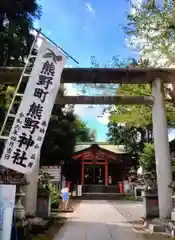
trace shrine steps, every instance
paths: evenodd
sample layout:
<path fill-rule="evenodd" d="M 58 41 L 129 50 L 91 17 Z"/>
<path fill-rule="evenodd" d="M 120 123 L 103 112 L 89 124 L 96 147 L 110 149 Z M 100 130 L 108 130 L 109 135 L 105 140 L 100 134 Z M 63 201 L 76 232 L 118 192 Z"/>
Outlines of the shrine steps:
<path fill-rule="evenodd" d="M 90 184 L 92 185 L 83 185 L 82 188 L 82 196 L 80 197 L 75 197 L 78 198 L 90 200 L 90 199 L 109 200 L 115 199 L 113 200 L 121 199 L 122 194 L 118 192 L 120 191 L 119 190 L 116 185 L 111 185 L 105 186 L 107 185 L 94 184 Z"/>
<path fill-rule="evenodd" d="M 83 184 L 82 189 L 83 194 L 91 193 L 94 194 L 117 194 L 119 193 L 119 189 L 116 187 L 118 186 L 112 185 L 113 186 L 109 185 L 111 186 L 99 185 L 84 185 Z"/>
<path fill-rule="evenodd" d="M 104 194 L 106 193 L 83 193 L 81 197 L 75 197 L 83 200 L 120 200 L 123 195 L 119 193 L 110 194 L 108 193 Z"/>

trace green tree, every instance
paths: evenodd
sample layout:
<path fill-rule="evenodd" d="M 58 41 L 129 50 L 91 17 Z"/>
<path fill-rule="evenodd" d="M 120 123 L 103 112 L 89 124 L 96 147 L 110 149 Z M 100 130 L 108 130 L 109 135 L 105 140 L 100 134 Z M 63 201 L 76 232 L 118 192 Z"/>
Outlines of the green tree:
<path fill-rule="evenodd" d="M 138 132 L 137 128 L 124 125 L 116 124 L 118 123 L 109 122 L 108 126 L 108 130 L 107 137 L 108 135 L 108 140 L 111 144 L 118 145 L 124 145 L 126 150 L 127 151 L 135 153 L 137 153 L 139 149 L 138 138 Z"/>
<path fill-rule="evenodd" d="M 76 142 L 76 131 L 75 116 L 72 107 L 69 108 L 65 110 L 64 107 L 65 106 L 55 105 L 53 109 L 52 114 L 44 140 L 41 151 L 41 165 L 48 165 L 46 164 L 55 165 L 59 165 L 60 161 L 62 160 L 66 161 L 70 160 L 74 151 L 74 149 Z"/>
<path fill-rule="evenodd" d="M 128 126 L 132 126 L 138 128 L 145 128 L 151 130 L 152 128 L 152 105 L 117 105 L 114 107 L 108 107 L 107 110 L 110 111 L 110 122 L 121 123 L 127 124 Z M 122 84 L 118 85 L 114 84 L 98 84 L 94 87 L 105 94 L 111 93 L 112 90 L 114 95 L 127 96 L 151 96 L 151 86 L 148 84 Z M 130 68 L 146 68 L 150 66 L 150 62 L 146 59 L 142 58 L 138 60 L 130 58 L 122 61 L 116 56 L 114 56 L 111 61 L 107 64 L 108 67 L 121 68 L 119 67 Z M 170 90 L 168 86 L 165 85 L 166 106 L 167 112 L 167 118 L 168 124 L 170 128 L 174 128 L 175 124 L 175 102 L 173 98 L 173 90 Z M 99 64 L 95 57 L 91 57 L 93 67 L 99 67 Z M 91 84 L 89 87 L 92 88 Z M 83 87 L 88 87 L 87 85 Z"/>
<path fill-rule="evenodd" d="M 138 3 L 132 5 L 134 11 L 133 11 L 127 15 L 127 24 L 123 28 L 128 37 L 128 41 L 129 45 L 140 53 L 144 59 L 149 59 L 150 63 L 154 66 L 161 65 L 163 66 L 168 63 L 173 53 L 174 47 L 173 40 L 175 36 L 175 11 L 174 4 L 170 1 L 166 0 L 159 3 L 153 0 L 149 0 L 145 1 L 142 1 L 141 4 L 136 4 Z"/>
<path fill-rule="evenodd" d="M 150 105 L 117 105 L 113 110 L 112 112 L 111 110 L 110 120 L 119 123 L 124 123 L 138 128 L 142 127 L 149 128 L 152 126 L 152 106 Z M 120 84 L 116 92 L 117 95 L 126 96 L 151 96 L 151 86 L 148 84 Z M 167 115 L 167 119 L 168 125 L 170 128 L 174 128 L 175 124 L 175 104 L 174 100 L 169 98 L 169 93 L 170 91 L 165 84 L 165 99 Z M 128 64 L 128 65 L 131 69 L 132 67 L 137 68 L 148 67 L 150 62 L 141 60 L 137 62 L 135 61 L 134 65 L 129 63 Z"/>
<path fill-rule="evenodd" d="M 0 129 L 1 129 L 5 118 L 6 112 L 7 111 L 15 90 L 16 89 L 12 86 L 10 86 L 0 85 Z M 1 156 L 4 146 L 4 140 L 0 140 L 0 156 Z M 8 125 L 6 129 L 5 130 L 9 129 L 11 126 L 11 124 L 8 120 Z M 10 123 L 10 127 L 9 125 Z"/>
<path fill-rule="evenodd" d="M 150 172 L 155 171 L 156 167 L 155 158 L 155 154 L 154 145 L 150 143 L 145 143 L 144 146 L 143 150 L 140 154 L 140 158 L 139 162 L 143 169 L 144 170 L 148 172 Z"/>
<path fill-rule="evenodd" d="M 128 46 L 139 52 L 139 54 L 143 59 L 147 61 L 149 66 L 158 67 L 174 67 L 175 63 L 175 56 L 174 51 L 175 47 L 174 43 L 175 35 L 175 5 L 174 1 L 170 1 L 166 0 L 161 3 L 153 0 L 146 1 L 140 1 L 142 2 L 139 6 L 133 5 L 134 12 L 133 12 L 127 16 L 127 24 L 123 28 L 123 29 L 127 36 Z M 173 83 L 170 89 L 169 85 L 164 86 L 166 91 L 174 105 L 175 103 L 175 86 Z"/>
<path fill-rule="evenodd" d="M 87 142 L 91 141 L 91 135 L 90 128 L 88 128 L 87 124 L 85 122 L 81 120 L 79 116 L 76 116 L 76 121 L 75 119 L 76 123 L 76 142 Z"/>
<path fill-rule="evenodd" d="M 120 105 L 116 106 L 115 107 L 111 113 L 110 117 L 111 121 L 117 122 L 120 123 L 126 123 L 130 125 L 138 127 L 144 127 L 151 126 L 152 124 L 152 106 L 150 105 L 127 105 L 123 106 Z M 130 96 L 128 95 L 139 96 L 151 96 L 150 90 L 151 90 L 150 86 L 148 85 L 138 84 L 140 85 L 136 85 L 124 84 L 126 85 L 121 85 L 117 91 L 117 94 L 124 96 Z M 167 100 L 166 102 L 167 118 L 168 124 L 170 128 L 174 128 L 175 124 L 175 114 L 174 116 L 175 110 L 174 103 L 170 102 L 172 101 Z"/>
<path fill-rule="evenodd" d="M 144 142 L 151 143 L 153 142 L 153 139 L 152 128 L 147 126 L 147 128 L 138 128 L 134 126 L 125 124 L 122 125 L 114 122 L 109 122 L 108 125 L 108 139 L 110 143 L 117 145 L 124 145 L 126 150 L 135 154 L 137 154 L 141 152 L 143 148 L 144 144 Z"/>
<path fill-rule="evenodd" d="M 5 112 L 6 112 L 8 108 L 14 93 L 15 88 L 11 86 L 0 85 L 0 128 L 2 124 L 5 116 Z"/>
<path fill-rule="evenodd" d="M 110 142 L 117 145 L 120 144 L 124 144 L 126 149 L 135 153 L 142 151 L 144 142 L 149 142 L 150 144 L 153 140 L 152 125 L 152 105 L 117 105 L 107 109 L 110 113 L 108 129 L 108 137 Z M 110 88 L 115 89 L 115 94 L 122 96 L 151 96 L 151 86 L 148 84 L 137 84 L 133 85 L 129 84 L 121 84 L 117 86 L 113 84 L 112 85 L 104 86 L 99 84 L 95 87 L 102 91 L 106 93 L 110 92 Z M 135 59 L 128 59 L 121 62 L 117 57 L 113 57 L 112 61 L 108 65 L 113 67 L 138 68 L 149 67 L 150 65 L 149 61 L 145 59 L 141 59 L 138 61 Z M 175 109 L 173 100 L 167 97 L 166 101 L 167 117 L 168 124 L 169 128 L 174 128 L 175 124 L 175 115 L 174 117 Z M 99 67 L 97 60 L 93 56 L 92 61 L 93 66 Z M 170 90 L 165 87 L 165 95 L 168 96 Z M 137 135 L 140 134 L 140 140 L 138 141 Z M 120 125 L 122 122 L 123 126 Z"/>
<path fill-rule="evenodd" d="M 19 1 L 15 0 L 11 1 L 12 0 L 2 0 L 0 3 L 0 10 L 1 8 L 0 17 L 0 66 L 17 66 L 24 65 L 25 59 L 29 52 L 32 43 L 34 38 L 32 34 L 31 35 L 31 30 L 33 26 L 33 22 L 40 17 L 41 13 L 41 8 L 38 4 L 36 0 L 23 0 Z"/>

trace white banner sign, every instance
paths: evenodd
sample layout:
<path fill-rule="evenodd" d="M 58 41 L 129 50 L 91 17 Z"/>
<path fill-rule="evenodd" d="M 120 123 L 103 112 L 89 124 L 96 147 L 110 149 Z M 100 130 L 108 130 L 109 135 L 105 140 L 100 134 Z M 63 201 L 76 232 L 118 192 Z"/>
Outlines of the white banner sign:
<path fill-rule="evenodd" d="M 37 155 L 39 154 L 46 131 L 52 110 L 57 94 L 60 84 L 61 75 L 66 61 L 66 57 L 54 46 L 45 40 L 43 42 L 40 48 L 26 88 L 24 94 L 22 101 L 19 108 L 14 122 L 7 142 L 2 156 L 0 164 L 6 167 L 22 173 L 26 174 L 32 171 L 34 167 L 37 160 Z"/>
<path fill-rule="evenodd" d="M 16 186 L 14 185 L 0 185 L 0 239 L 5 240 L 10 240 L 11 238 L 12 220 L 14 208 L 15 202 Z"/>

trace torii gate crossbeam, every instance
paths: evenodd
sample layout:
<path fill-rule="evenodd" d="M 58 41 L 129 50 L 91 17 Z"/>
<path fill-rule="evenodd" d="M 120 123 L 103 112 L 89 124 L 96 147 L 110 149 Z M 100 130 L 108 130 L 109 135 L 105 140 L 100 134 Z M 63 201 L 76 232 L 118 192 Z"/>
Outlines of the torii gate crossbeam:
<path fill-rule="evenodd" d="M 137 105 L 143 104 L 152 105 L 153 103 L 154 98 L 150 96 L 109 96 L 68 96 L 64 96 L 62 97 L 58 97 L 56 103 L 59 104 L 75 104 L 73 105 L 79 104 L 98 105 L 130 105 L 139 104 Z"/>

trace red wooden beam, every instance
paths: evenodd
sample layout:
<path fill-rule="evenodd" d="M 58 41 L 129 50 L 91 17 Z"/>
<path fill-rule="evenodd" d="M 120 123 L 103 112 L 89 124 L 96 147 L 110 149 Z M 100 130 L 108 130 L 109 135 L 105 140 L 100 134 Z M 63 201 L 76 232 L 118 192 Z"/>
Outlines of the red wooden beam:
<path fill-rule="evenodd" d="M 98 155 L 94 156 L 93 155 L 89 156 L 91 155 L 86 156 L 85 154 L 84 158 L 88 160 L 95 159 L 103 160 L 107 159 L 103 156 Z"/>
<path fill-rule="evenodd" d="M 105 165 L 105 162 L 101 162 L 93 164 L 95 163 L 93 162 L 84 162 L 84 165 Z"/>
<path fill-rule="evenodd" d="M 118 156 L 115 154 L 105 152 L 108 150 L 104 151 L 101 149 L 97 151 L 96 156 L 104 158 L 107 158 L 115 160 L 120 160 L 117 158 L 120 158 L 119 154 Z M 83 154 L 84 158 L 89 158 L 87 157 L 92 158 L 94 157 L 94 154 L 92 150 L 87 150 L 89 151 L 80 152 L 79 154 L 75 154 L 71 157 L 74 159 L 77 159 L 81 157 L 82 157 Z"/>
<path fill-rule="evenodd" d="M 82 155 L 82 163 L 81 176 L 81 185 L 84 185 L 84 155 Z"/>
<path fill-rule="evenodd" d="M 105 152 L 108 150 L 104 151 L 102 150 L 104 149 L 100 149 L 99 153 L 104 156 L 110 158 L 114 159 L 115 161 L 116 159 L 117 158 L 115 154 Z"/>
<path fill-rule="evenodd" d="M 108 183 L 108 162 L 106 158 L 105 165 L 105 184 L 107 187 Z"/>

